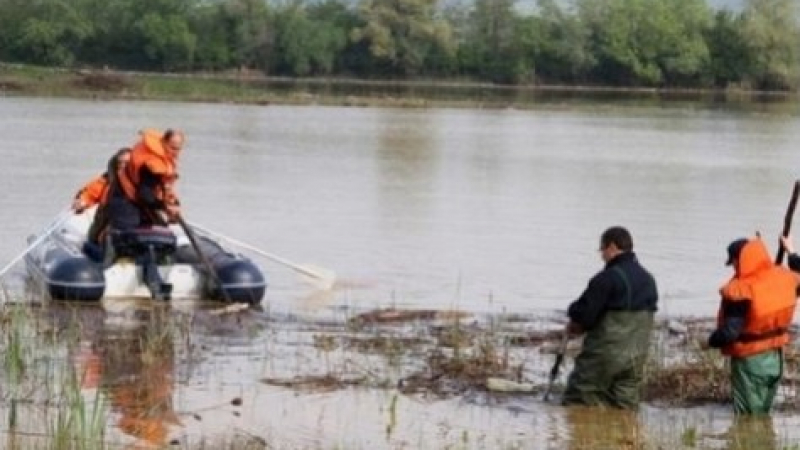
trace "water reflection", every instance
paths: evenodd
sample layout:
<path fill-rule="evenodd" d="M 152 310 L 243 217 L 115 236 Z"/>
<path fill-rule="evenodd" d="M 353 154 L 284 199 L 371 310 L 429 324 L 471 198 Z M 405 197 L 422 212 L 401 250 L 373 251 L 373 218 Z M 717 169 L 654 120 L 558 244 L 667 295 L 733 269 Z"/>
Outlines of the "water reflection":
<path fill-rule="evenodd" d="M 773 424 L 772 418 L 768 416 L 766 417 L 736 417 L 733 422 L 727 435 L 727 450 L 774 450 L 780 448 L 778 444 Z"/>
<path fill-rule="evenodd" d="M 151 444 L 162 445 L 166 443 L 170 426 L 181 425 L 173 407 L 172 397 L 174 388 L 174 353 L 171 339 L 162 336 L 163 331 L 150 328 L 158 325 L 149 324 L 132 331 L 103 335 L 94 345 L 102 361 L 101 387 L 109 399 L 112 413 L 120 416 L 116 424 L 123 432 Z"/>
<path fill-rule="evenodd" d="M 173 397 L 175 390 L 175 353 L 173 343 L 173 332 L 175 324 L 166 319 L 164 310 L 130 310 L 124 313 L 125 317 L 113 318 L 104 313 L 102 323 L 97 322 L 98 312 L 83 308 L 67 313 L 65 309 L 54 313 L 75 318 L 81 323 L 83 338 L 71 358 L 83 390 L 99 390 L 106 400 L 109 416 L 117 429 L 143 445 L 159 447 L 166 444 L 172 431 L 181 424 L 173 404 Z"/>
<path fill-rule="evenodd" d="M 436 132 L 432 123 L 434 118 L 410 114 L 400 116 L 388 112 L 379 116 L 377 125 L 378 133 L 373 161 L 376 167 L 375 186 L 377 195 L 374 207 L 384 211 L 382 215 L 382 230 L 387 238 L 396 239 L 424 232 L 427 227 L 419 225 L 419 220 L 435 214 L 438 190 L 436 181 L 438 177 L 440 153 L 436 141 Z"/>
<path fill-rule="evenodd" d="M 158 447 L 174 441 L 186 448 L 242 448 L 234 446 L 215 447 L 215 443 L 245 436 L 250 441 L 269 442 L 272 448 L 338 448 L 367 449 L 428 448 L 632 449 L 647 448 L 768 448 L 776 442 L 781 445 L 796 442 L 797 419 L 789 413 L 777 414 L 777 433 L 769 421 L 735 421 L 728 405 L 705 405 L 695 408 L 660 407 L 647 404 L 637 413 L 579 406 L 566 408 L 542 401 L 540 394 L 490 394 L 479 390 L 448 399 L 402 393 L 393 381 L 415 372 L 426 356 L 415 351 L 390 357 L 354 344 L 375 337 L 420 335 L 421 322 L 410 328 L 388 323 L 382 330 L 353 331 L 343 318 L 337 323 L 307 322 L 301 318 L 248 310 L 229 313 L 224 308 L 183 310 L 167 307 L 137 308 L 133 315 L 91 307 L 52 304 L 30 312 L 45 317 L 64 339 L 51 343 L 56 354 L 69 355 L 67 368 L 75 371 L 86 400 L 106 404 L 105 439 L 112 444 L 134 442 L 135 446 Z M 326 389 L 288 387 L 294 381 L 330 376 L 334 379 L 364 380 L 363 384 Z M 543 366 L 541 356 L 525 349 L 525 362 L 535 371 Z M 31 342 L 32 348 L 45 349 L 38 334 Z M 508 355 L 514 361 L 520 357 L 513 352 Z M 285 385 L 264 380 L 289 381 Z M 516 325 L 528 329 L 530 323 Z"/>
<path fill-rule="evenodd" d="M 572 406 L 565 408 L 564 414 L 570 429 L 569 434 L 569 450 L 581 450 L 596 449 L 600 450 L 637 449 L 643 448 L 646 443 L 646 439 L 642 432 L 641 425 L 639 421 L 638 413 L 632 411 L 609 408 L 582 406 Z"/>
<path fill-rule="evenodd" d="M 774 243 L 794 177 L 795 147 L 800 130 L 793 116 L 703 108 L 703 104 L 624 108 L 606 103 L 602 112 L 581 107 L 525 111 L 501 110 L 405 109 L 179 104 L 152 102 L 92 102 L 17 98 L 2 101 L 0 111 L 8 120 L 0 125 L 6 144 L 0 151 L 9 164 L 0 169 L 0 179 L 31 194 L 23 201 L 11 195 L 0 211 L 8 238 L 0 246 L 0 257 L 7 261 L 22 249 L 25 237 L 35 231 L 69 200 L 63 196 L 104 165 L 109 150 L 135 138 L 135 130 L 145 125 L 169 124 L 186 129 L 188 146 L 181 170 L 181 192 L 189 219 L 291 260 L 332 268 L 345 279 L 373 287 L 339 292 L 329 303 L 332 308 L 351 302 L 380 307 L 396 294 L 405 305 L 448 307 L 495 312 L 501 309 L 528 312 L 563 308 L 575 294 L 574 283 L 597 270 L 593 231 L 620 222 L 640 236 L 636 245 L 651 264 L 671 314 L 714 314 L 715 302 L 706 301 L 726 274 L 718 263 L 721 250 L 731 237 L 758 229 Z M 270 283 L 270 307 L 294 312 L 297 299 L 309 293 L 286 268 L 264 264 Z"/>

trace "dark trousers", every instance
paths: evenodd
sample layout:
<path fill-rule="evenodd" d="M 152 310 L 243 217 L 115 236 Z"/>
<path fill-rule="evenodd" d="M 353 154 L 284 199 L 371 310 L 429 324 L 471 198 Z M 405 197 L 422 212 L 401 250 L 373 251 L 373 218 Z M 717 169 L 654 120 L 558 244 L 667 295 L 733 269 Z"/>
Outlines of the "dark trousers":
<path fill-rule="evenodd" d="M 149 217 L 140 207 L 124 197 L 118 196 L 113 196 L 109 201 L 107 206 L 108 222 L 111 229 L 121 231 L 126 231 L 141 227 L 153 225 L 153 221 Z"/>

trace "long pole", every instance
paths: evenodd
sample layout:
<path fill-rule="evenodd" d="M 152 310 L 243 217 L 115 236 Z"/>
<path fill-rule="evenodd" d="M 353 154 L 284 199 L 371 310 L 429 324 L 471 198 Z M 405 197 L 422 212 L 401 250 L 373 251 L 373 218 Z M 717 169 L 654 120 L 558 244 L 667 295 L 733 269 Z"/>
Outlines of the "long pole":
<path fill-rule="evenodd" d="M 194 233 L 184 220 L 181 215 L 177 215 L 177 220 L 190 242 L 193 248 L 204 265 L 221 292 L 224 298 L 228 302 L 230 302 L 230 297 L 224 287 L 213 266 L 204 253 L 196 239 Z"/>
<path fill-rule="evenodd" d="M 783 229 L 781 235 L 784 237 L 788 237 L 791 227 L 794 213 L 798 200 L 798 196 L 800 196 L 800 180 L 796 180 L 794 184 L 793 190 L 784 219 Z M 775 261 L 776 265 L 781 265 L 785 252 L 783 245 L 779 245 L 779 249 Z"/>
<path fill-rule="evenodd" d="M 551 369 L 548 384 L 544 396 L 544 402 L 548 401 L 556 379 L 557 379 L 560 369 L 564 359 L 569 339 L 569 331 L 565 328 L 563 332 L 559 346 L 557 350 L 555 362 Z"/>

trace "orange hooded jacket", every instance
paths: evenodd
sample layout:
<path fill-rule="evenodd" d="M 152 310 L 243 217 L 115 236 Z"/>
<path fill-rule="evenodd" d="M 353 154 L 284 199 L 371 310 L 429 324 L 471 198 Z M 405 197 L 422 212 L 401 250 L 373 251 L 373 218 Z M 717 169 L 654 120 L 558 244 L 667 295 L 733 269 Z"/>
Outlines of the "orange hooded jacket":
<path fill-rule="evenodd" d="M 789 342 L 788 328 L 792 321 L 797 299 L 797 289 L 800 282 L 798 275 L 786 268 L 773 263 L 762 240 L 757 238 L 748 241 L 743 247 L 735 264 L 735 274 L 720 290 L 724 302 L 750 301 L 750 306 L 746 315 L 744 328 L 737 341 L 723 348 L 721 353 L 734 357 L 744 357 L 760 353 L 768 350 L 781 348 Z M 718 315 L 719 327 L 725 322 L 724 310 L 721 306 Z"/>

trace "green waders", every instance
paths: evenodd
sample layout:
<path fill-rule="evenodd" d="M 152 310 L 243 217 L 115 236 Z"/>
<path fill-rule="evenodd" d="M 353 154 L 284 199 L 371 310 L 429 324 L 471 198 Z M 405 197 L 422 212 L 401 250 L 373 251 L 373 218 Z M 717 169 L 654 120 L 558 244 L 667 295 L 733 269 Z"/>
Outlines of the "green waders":
<path fill-rule="evenodd" d="M 562 400 L 563 404 L 604 405 L 627 409 L 637 409 L 639 404 L 644 365 L 648 354 L 655 313 L 651 311 L 607 311 L 599 324 L 586 334 L 581 352 L 577 357 Z"/>
<path fill-rule="evenodd" d="M 762 415 L 769 414 L 772 406 L 783 371 L 783 362 L 782 351 L 776 349 L 741 358 L 731 358 L 731 378 L 734 409 L 735 414 Z"/>

